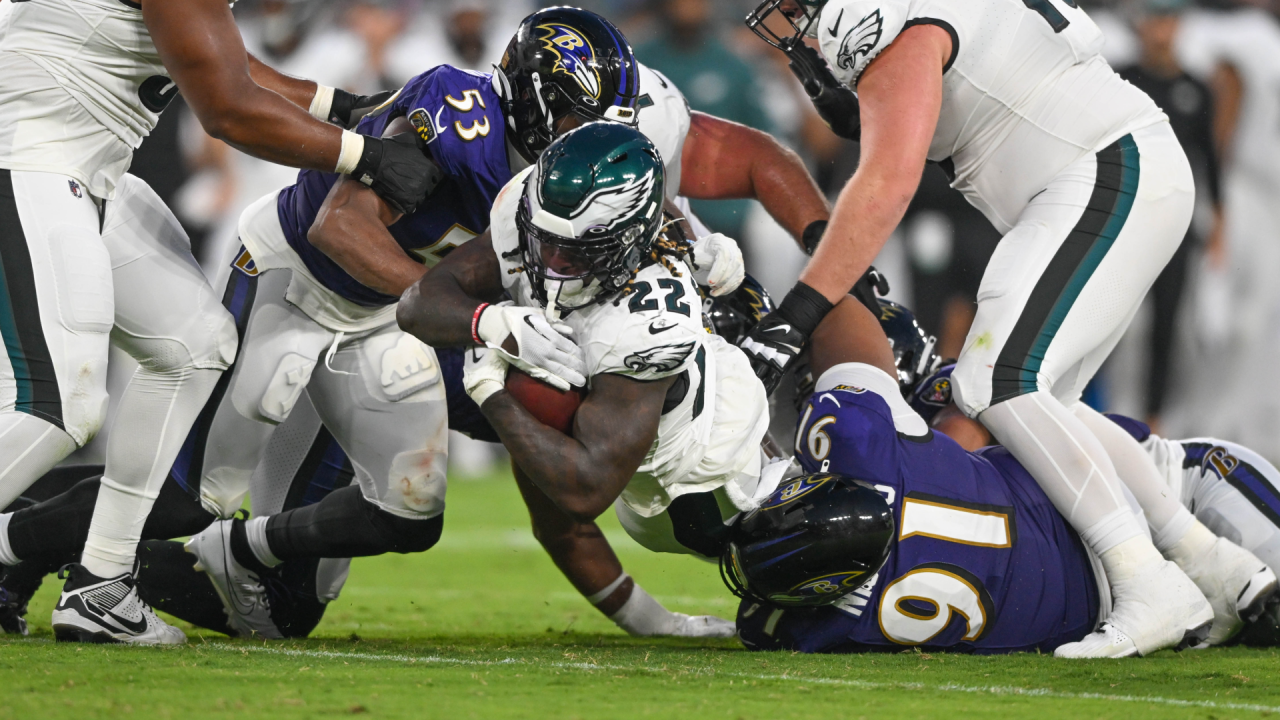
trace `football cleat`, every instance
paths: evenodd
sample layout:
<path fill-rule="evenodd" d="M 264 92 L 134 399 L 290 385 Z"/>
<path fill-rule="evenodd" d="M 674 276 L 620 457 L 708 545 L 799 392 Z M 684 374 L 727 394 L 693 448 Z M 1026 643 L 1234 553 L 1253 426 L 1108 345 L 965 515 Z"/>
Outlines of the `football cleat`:
<path fill-rule="evenodd" d="M 1208 600 L 1214 611 L 1214 622 L 1208 637 L 1196 648 L 1201 648 L 1222 644 L 1238 633 L 1246 623 L 1256 620 L 1278 588 L 1276 575 L 1252 553 L 1224 538 L 1214 536 L 1207 547 L 1193 553 L 1172 552 L 1170 557 L 1192 580 Z"/>
<path fill-rule="evenodd" d="M 3 587 L 0 587 L 0 632 L 7 634 L 25 636 L 29 634 L 25 617 L 27 610 L 27 599 Z"/>
<path fill-rule="evenodd" d="M 716 616 L 705 615 L 701 616 L 692 616 L 681 613 L 671 613 L 674 617 L 675 624 L 673 630 L 667 635 L 673 637 L 708 638 L 730 638 L 735 636 L 737 632 L 736 623 Z"/>
<path fill-rule="evenodd" d="M 59 578 L 67 579 L 62 594 L 52 614 L 52 627 L 58 641 L 101 643 L 121 643 L 145 645 L 171 645 L 184 643 L 187 639 L 181 630 L 166 623 L 139 597 L 132 574 L 127 573 L 108 579 L 97 577 L 79 564 L 71 564 L 59 571 Z"/>
<path fill-rule="evenodd" d="M 217 521 L 185 543 L 185 548 L 198 559 L 193 569 L 204 572 L 208 576 L 221 599 L 228 618 L 228 625 L 238 636 L 277 639 L 284 637 L 271 618 L 271 607 L 268 595 L 259 576 L 236 561 L 231 548 L 231 534 L 234 520 Z"/>
<path fill-rule="evenodd" d="M 1148 655 L 1164 648 L 1180 650 L 1201 643 L 1207 637 L 1214 618 L 1213 609 L 1192 581 L 1174 563 L 1167 561 L 1154 561 L 1139 569 L 1135 575 L 1125 580 L 1112 583 L 1112 595 L 1115 599 L 1111 613 L 1098 630 L 1077 642 L 1062 645 L 1055 650 L 1055 656 L 1062 658 L 1117 658 Z"/>

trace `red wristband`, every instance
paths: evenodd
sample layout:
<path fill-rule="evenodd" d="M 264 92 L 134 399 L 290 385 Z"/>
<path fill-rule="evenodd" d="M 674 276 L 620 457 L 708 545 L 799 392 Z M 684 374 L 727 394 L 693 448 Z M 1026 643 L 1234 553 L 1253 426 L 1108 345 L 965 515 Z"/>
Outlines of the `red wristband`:
<path fill-rule="evenodd" d="M 471 335 L 474 342 L 478 345 L 485 345 L 484 341 L 478 336 L 478 325 L 481 314 L 491 304 L 487 303 L 481 303 L 474 311 L 471 323 Z"/>

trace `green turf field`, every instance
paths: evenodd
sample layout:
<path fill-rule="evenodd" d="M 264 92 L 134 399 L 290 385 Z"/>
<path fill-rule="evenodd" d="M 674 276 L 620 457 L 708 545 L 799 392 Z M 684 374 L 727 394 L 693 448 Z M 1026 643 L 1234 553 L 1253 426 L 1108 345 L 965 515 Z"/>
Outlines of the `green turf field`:
<path fill-rule="evenodd" d="M 866 657 L 747 653 L 733 642 L 648 641 L 628 638 L 586 604 L 560 576 L 530 536 L 520 501 L 509 477 L 452 482 L 444 540 L 428 554 L 356 560 L 345 590 L 311 640 L 285 643 L 234 641 L 189 630 L 191 644 L 177 649 L 55 645 L 47 626 L 57 582 L 47 583 L 31 611 L 33 638 L 0 640 L 0 720 L 102 717 L 186 718 L 246 715 L 286 718 L 351 715 L 423 718 L 591 718 L 652 717 L 795 718 L 984 717 L 1243 718 L 1280 714 L 1280 653 L 1237 649 L 1161 654 L 1142 660 L 1067 662 L 1031 655 L 982 658 L 910 652 Z M 653 555 L 632 544 L 609 516 L 608 531 L 627 569 L 656 597 L 681 612 L 733 614 L 737 602 L 722 588 L 715 567 L 689 558 Z"/>

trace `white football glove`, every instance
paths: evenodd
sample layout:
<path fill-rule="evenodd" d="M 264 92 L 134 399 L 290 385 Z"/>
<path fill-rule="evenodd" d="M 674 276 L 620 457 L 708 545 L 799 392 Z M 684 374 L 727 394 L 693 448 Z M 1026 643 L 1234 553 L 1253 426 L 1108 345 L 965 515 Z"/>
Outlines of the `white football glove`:
<path fill-rule="evenodd" d="M 694 278 L 701 285 L 710 286 L 712 296 L 718 297 L 735 291 L 741 284 L 745 276 L 745 267 L 742 252 L 735 241 L 720 233 L 711 233 L 701 238 L 693 244 L 694 270 Z"/>
<path fill-rule="evenodd" d="M 501 354 L 505 360 L 535 378 L 564 391 L 573 386 L 581 387 L 586 385 L 586 368 L 581 349 L 567 337 L 573 330 L 567 325 L 549 322 L 540 310 L 517 306 L 510 301 L 485 307 L 477 323 L 476 334 L 491 349 Z M 501 347 L 509 335 L 515 337 L 518 355 L 512 355 Z"/>
<path fill-rule="evenodd" d="M 482 406 L 485 401 L 496 392 L 504 390 L 508 364 L 501 354 L 487 348 L 475 347 L 464 352 L 464 370 L 463 381 L 465 391 L 478 406 Z"/>

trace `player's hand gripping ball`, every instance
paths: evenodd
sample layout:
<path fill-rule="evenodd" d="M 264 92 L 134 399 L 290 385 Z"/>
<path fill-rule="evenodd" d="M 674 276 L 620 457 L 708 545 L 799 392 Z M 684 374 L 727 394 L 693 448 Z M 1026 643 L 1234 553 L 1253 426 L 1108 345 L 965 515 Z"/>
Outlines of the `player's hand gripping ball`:
<path fill-rule="evenodd" d="M 572 388 L 566 391 L 560 390 L 547 383 L 532 377 L 512 365 L 508 371 L 504 388 L 541 423 L 567 434 L 571 434 L 575 415 L 582 400 L 581 391 Z"/>

